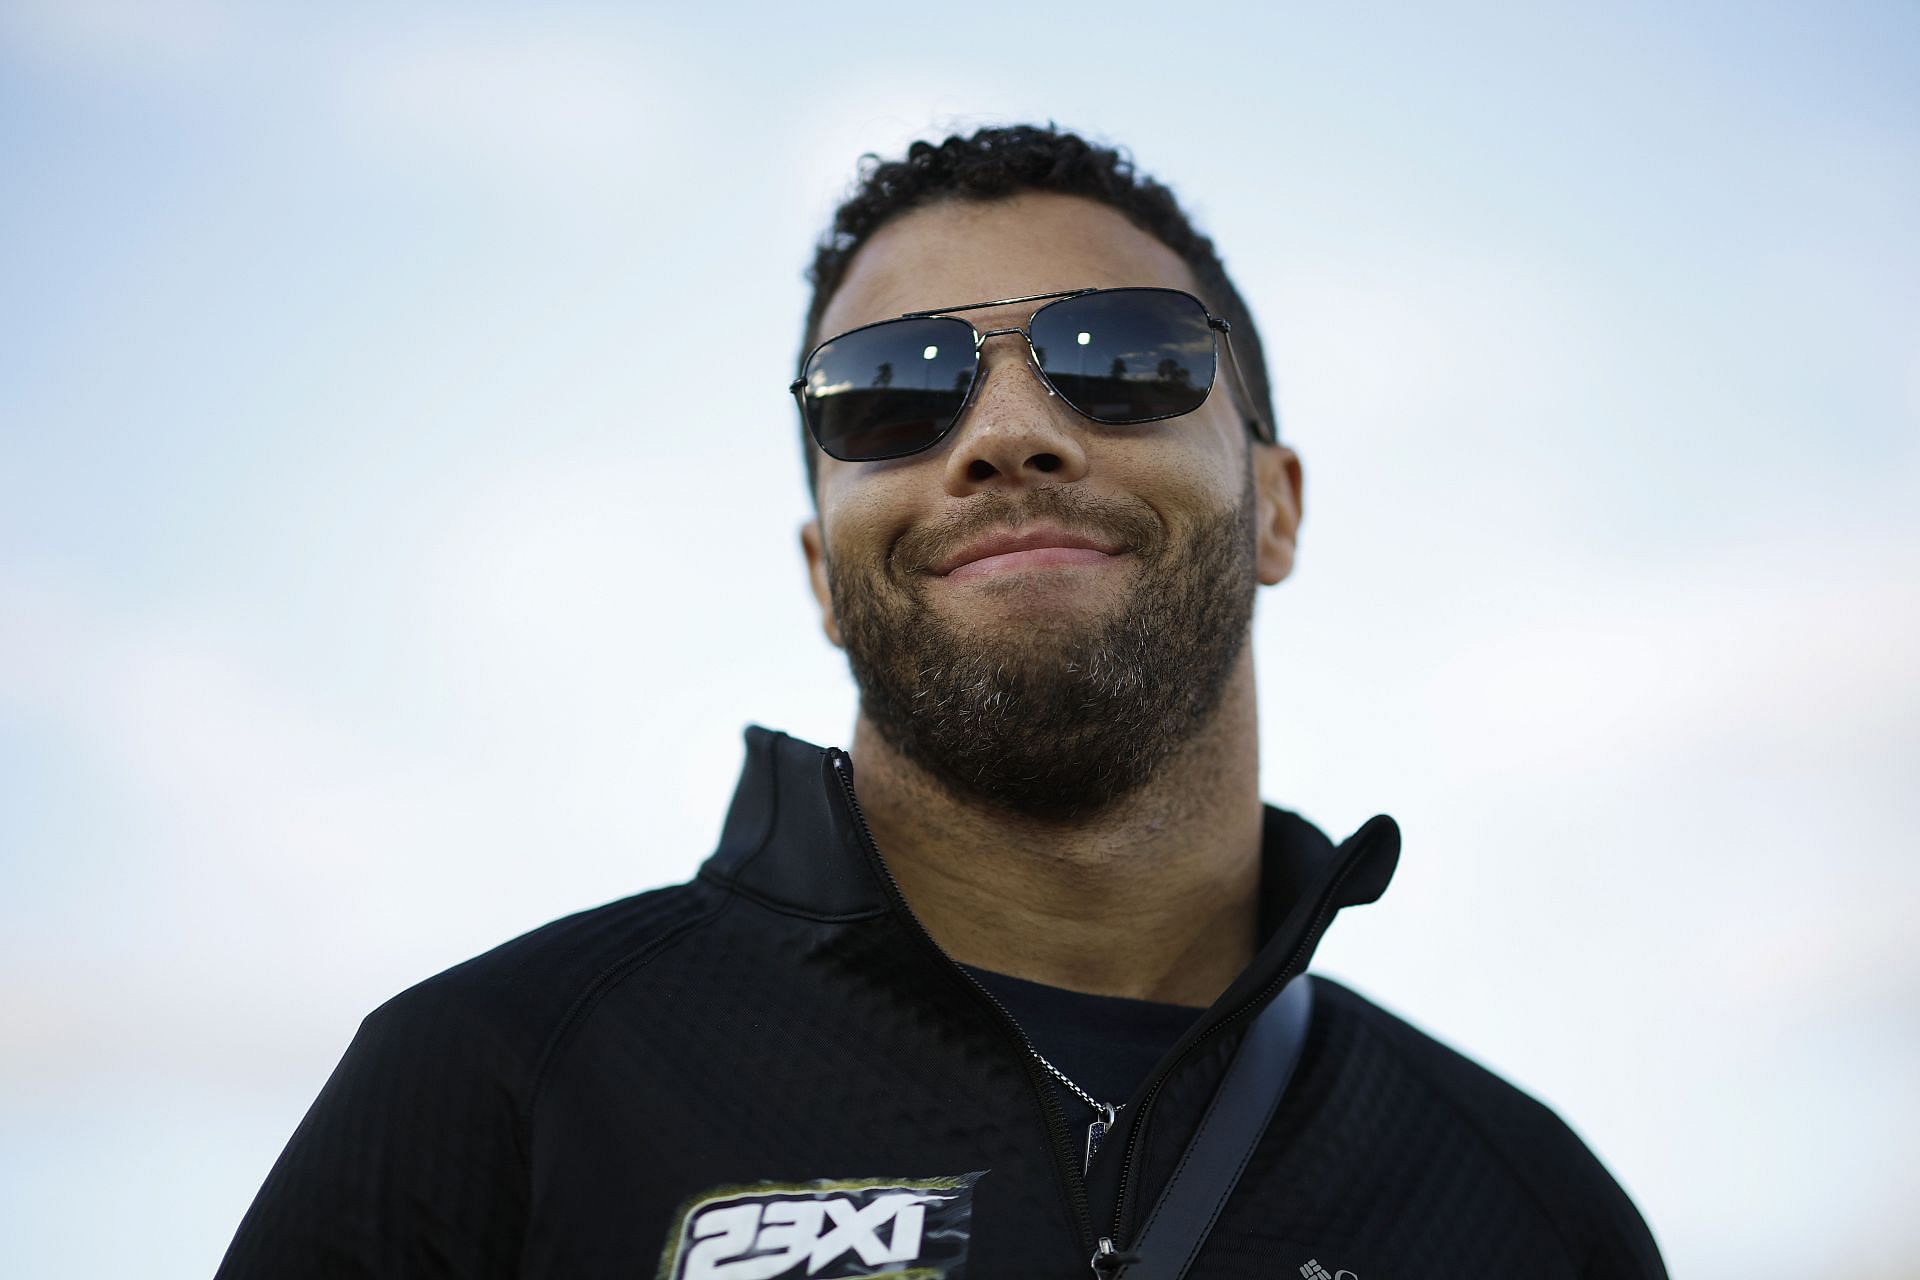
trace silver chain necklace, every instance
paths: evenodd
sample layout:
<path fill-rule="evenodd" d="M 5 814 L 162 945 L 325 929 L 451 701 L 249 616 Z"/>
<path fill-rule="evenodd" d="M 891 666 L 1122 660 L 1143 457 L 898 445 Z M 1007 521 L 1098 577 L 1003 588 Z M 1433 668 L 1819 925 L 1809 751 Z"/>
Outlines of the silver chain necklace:
<path fill-rule="evenodd" d="M 1112 1105 L 1100 1102 L 1082 1088 L 1036 1049 L 1029 1046 L 1034 1058 L 1068 1089 L 1095 1112 L 1095 1118 L 1087 1128 L 1083 1166 L 1083 1176 L 1087 1172 L 1094 1157 L 1124 1104 Z"/>

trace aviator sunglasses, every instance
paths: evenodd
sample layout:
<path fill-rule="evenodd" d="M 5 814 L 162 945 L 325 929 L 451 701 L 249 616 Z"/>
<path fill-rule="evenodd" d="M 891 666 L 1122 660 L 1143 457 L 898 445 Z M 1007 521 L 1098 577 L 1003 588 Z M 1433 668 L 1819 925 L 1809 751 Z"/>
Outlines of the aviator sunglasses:
<path fill-rule="evenodd" d="M 1108 425 L 1144 424 L 1189 414 L 1204 404 L 1215 382 L 1217 332 L 1244 407 L 1254 404 L 1232 355 L 1228 321 L 1211 315 L 1199 299 L 1183 291 L 1153 287 L 1124 287 L 1048 293 L 919 311 L 844 332 L 815 346 L 803 361 L 799 378 L 791 385 L 808 432 L 827 454 L 845 461 L 870 461 L 907 456 L 933 447 L 947 435 L 968 407 L 981 381 L 980 350 L 987 337 L 1017 334 L 1025 339 L 1034 366 L 1049 391 L 1086 418 Z M 980 331 L 953 313 L 1042 301 L 1025 325 Z M 1258 418 L 1250 415 L 1246 423 L 1260 441 L 1275 439 Z"/>

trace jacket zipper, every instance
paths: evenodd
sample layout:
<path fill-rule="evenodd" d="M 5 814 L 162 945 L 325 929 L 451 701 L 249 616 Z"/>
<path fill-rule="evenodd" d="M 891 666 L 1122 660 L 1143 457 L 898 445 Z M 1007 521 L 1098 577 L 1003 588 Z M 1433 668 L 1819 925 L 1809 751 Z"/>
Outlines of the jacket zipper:
<path fill-rule="evenodd" d="M 1048 1120 L 1049 1134 L 1062 1167 L 1068 1171 L 1069 1201 L 1081 1234 L 1082 1248 L 1094 1247 L 1094 1228 L 1084 1176 L 1078 1172 L 1070 1142 L 1060 1136 L 1070 1132 L 1065 1113 L 1049 1078 L 1038 1069 L 1034 1045 L 1014 1017 L 994 995 L 948 956 L 919 922 L 880 853 L 852 784 L 850 757 L 837 747 L 828 752 L 872 865 L 878 870 L 889 893 L 923 945 L 988 1001 L 998 1013 L 1005 1029 L 1016 1035 L 1024 1051 L 1024 1064 Z"/>
<path fill-rule="evenodd" d="M 1121 1252 L 1114 1243 L 1122 1233 L 1135 1154 L 1163 1084 L 1200 1047 L 1254 1008 L 1260 1007 L 1290 979 L 1303 957 L 1310 952 L 1332 917 L 1334 894 L 1360 860 L 1356 850 L 1326 884 L 1309 928 L 1278 975 L 1250 999 L 1207 1029 L 1155 1078 L 1141 1102 L 1124 1147 L 1110 1235 L 1095 1238 L 1085 1178 L 1076 1172 L 1070 1144 L 1059 1136 L 1068 1131 L 1065 1114 L 1048 1078 L 1037 1069 L 1034 1047 L 1024 1031 L 996 996 L 948 957 L 919 922 L 880 853 L 852 783 L 850 756 L 836 747 L 828 752 L 872 865 L 878 870 L 885 886 L 923 945 L 988 1001 L 1025 1050 L 1026 1069 L 1048 1117 L 1050 1134 L 1058 1157 L 1067 1170 L 1071 1205 L 1082 1236 L 1082 1246 L 1092 1248 L 1096 1277 L 1103 1257 L 1118 1259 Z"/>
<path fill-rule="evenodd" d="M 1098 1240 L 1095 1255 L 1095 1275 L 1104 1275 L 1098 1265 L 1104 1255 L 1117 1258 L 1120 1252 L 1115 1243 L 1122 1234 L 1136 1150 L 1146 1129 L 1154 1103 L 1165 1081 L 1199 1048 L 1251 1010 L 1260 1007 L 1295 975 L 1293 970 L 1310 951 L 1332 917 L 1334 897 L 1340 885 L 1360 860 L 1357 849 L 1336 872 L 1322 892 L 1313 920 L 1290 958 L 1273 980 L 1266 984 L 1255 996 L 1202 1032 L 1156 1077 L 1141 1102 L 1123 1150 L 1110 1235 Z"/>

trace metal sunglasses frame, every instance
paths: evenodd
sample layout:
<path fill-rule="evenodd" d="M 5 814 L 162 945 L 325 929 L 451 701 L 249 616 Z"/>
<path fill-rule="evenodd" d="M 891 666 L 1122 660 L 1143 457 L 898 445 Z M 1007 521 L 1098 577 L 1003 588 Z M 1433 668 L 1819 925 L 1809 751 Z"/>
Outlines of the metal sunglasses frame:
<path fill-rule="evenodd" d="M 908 320 L 942 318 L 956 313 L 1031 302 L 1045 302 L 1028 316 L 1025 326 L 1008 326 L 982 331 L 968 324 L 974 335 L 974 357 L 977 369 L 983 344 L 990 337 L 1017 334 L 1026 342 L 1029 360 L 1047 391 L 1083 417 L 1107 425 L 1136 425 L 1172 419 L 1198 410 L 1210 397 L 1218 376 L 1211 380 L 1199 404 L 1189 410 L 1115 422 L 1097 419 L 1081 410 L 1054 385 L 1041 365 L 1029 330 L 1041 312 L 1067 301 L 1092 295 L 1134 292 L 1172 293 L 1187 298 L 1199 306 L 1210 331 L 1217 334 L 1237 389 L 1249 431 L 1262 443 L 1277 443 L 1277 436 L 1252 409 L 1254 402 L 1235 357 L 1230 339 L 1231 323 L 1212 314 L 1201 299 L 1183 290 L 1152 286 L 1123 286 L 1119 287 L 1091 287 L 921 310 L 860 326 L 820 341 L 808 350 L 801 363 L 802 373 L 791 385 L 807 436 L 832 457 L 814 434 L 808 415 L 805 370 L 821 349 L 850 335 Z M 951 422 L 927 443 L 911 449 L 856 461 L 879 461 L 914 455 L 935 447 L 950 434 L 964 416 L 984 380 L 977 372 Z"/>

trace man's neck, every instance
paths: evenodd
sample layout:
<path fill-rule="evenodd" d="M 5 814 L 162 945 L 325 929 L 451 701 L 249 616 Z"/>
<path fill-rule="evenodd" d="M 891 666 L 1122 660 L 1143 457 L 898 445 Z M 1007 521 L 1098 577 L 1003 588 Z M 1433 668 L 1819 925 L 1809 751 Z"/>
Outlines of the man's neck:
<path fill-rule="evenodd" d="M 1250 960 L 1256 947 L 1262 826 L 1251 662 L 1244 651 L 1213 720 L 1139 791 L 1092 818 L 1070 823 L 1041 822 L 983 806 L 953 792 L 895 750 L 863 715 L 856 726 L 852 752 L 861 802 L 881 853 L 916 916 L 949 955 L 966 964 L 1076 991 L 1201 1006 L 1212 1003 Z"/>

